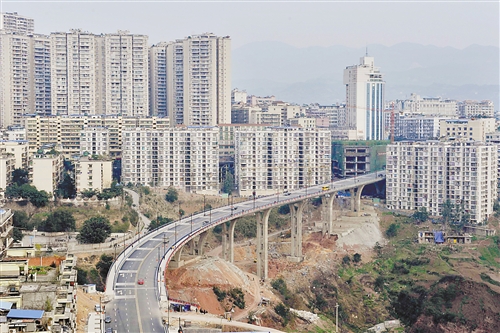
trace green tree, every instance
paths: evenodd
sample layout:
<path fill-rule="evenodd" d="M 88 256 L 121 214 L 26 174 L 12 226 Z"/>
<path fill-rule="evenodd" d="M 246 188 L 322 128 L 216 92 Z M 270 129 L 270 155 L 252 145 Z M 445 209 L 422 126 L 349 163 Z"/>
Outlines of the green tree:
<path fill-rule="evenodd" d="M 15 210 L 13 213 L 13 226 L 17 228 L 24 229 L 29 229 L 29 218 L 26 212 L 25 211 L 21 211 Z"/>
<path fill-rule="evenodd" d="M 59 197 L 66 198 L 74 198 L 76 195 L 76 191 L 75 182 L 73 178 L 67 173 L 65 173 L 62 181 L 58 185 L 57 193 Z"/>
<path fill-rule="evenodd" d="M 49 200 L 49 195 L 46 191 L 42 190 L 43 191 L 37 191 L 33 193 L 30 194 L 29 201 L 36 207 L 41 208 L 39 207 L 44 207 L 48 204 Z"/>
<path fill-rule="evenodd" d="M 98 193 L 95 190 L 91 189 L 85 189 L 87 190 L 83 190 L 80 192 L 83 197 L 86 198 L 91 198 Z"/>
<path fill-rule="evenodd" d="M 171 218 L 159 216 L 158 217 L 156 220 L 152 220 L 148 227 L 149 232 L 150 231 L 155 229 L 159 227 L 160 226 L 173 222 L 173 219 Z"/>
<path fill-rule="evenodd" d="M 12 173 L 12 183 L 18 185 L 16 186 L 20 186 L 29 182 L 28 175 L 28 171 L 23 169 L 17 168 L 19 169 L 15 169 Z"/>
<path fill-rule="evenodd" d="M 74 231 L 75 229 L 76 222 L 72 214 L 68 209 L 64 208 L 60 208 L 49 214 L 44 222 L 40 226 L 40 230 L 50 232 L 59 232 Z"/>
<path fill-rule="evenodd" d="M 353 260 L 355 263 L 359 263 L 361 260 L 361 254 L 357 253 L 356 252 L 353 256 Z"/>
<path fill-rule="evenodd" d="M 426 221 L 429 217 L 429 213 L 427 211 L 425 207 L 422 207 L 416 211 L 412 214 L 412 218 L 418 223 L 422 223 Z"/>
<path fill-rule="evenodd" d="M 282 215 L 286 215 L 290 213 L 290 209 L 289 205 L 283 205 L 279 207 L 278 212 L 278 213 Z"/>
<path fill-rule="evenodd" d="M 81 243 L 100 243 L 104 242 L 111 232 L 111 225 L 108 219 L 104 217 L 101 216 L 97 217 L 93 217 L 85 221 L 83 225 L 77 238 Z"/>
<path fill-rule="evenodd" d="M 96 265 L 96 267 L 103 282 L 107 281 L 106 280 L 107 275 L 111 266 L 113 262 L 113 256 L 105 255 L 107 254 L 102 254 L 100 258 L 100 259 Z"/>
<path fill-rule="evenodd" d="M 167 194 L 165 196 L 165 200 L 168 202 L 172 203 L 178 200 L 178 193 L 176 189 L 172 187 L 171 186 L 168 190 Z"/>
<path fill-rule="evenodd" d="M 446 224 L 453 220 L 454 218 L 454 212 L 455 208 L 451 201 L 448 198 L 443 204 L 441 214 L 443 221 Z"/>
<path fill-rule="evenodd" d="M 13 232 L 13 237 L 14 241 L 21 241 L 23 239 L 23 235 L 21 229 L 20 229 L 16 227 L 14 227 Z"/>
<path fill-rule="evenodd" d="M 225 193 L 231 194 L 234 189 L 234 178 L 232 174 L 227 172 L 223 183 L 222 191 Z"/>
<path fill-rule="evenodd" d="M 399 225 L 392 223 L 386 231 L 386 236 L 390 238 L 395 237 L 397 234 L 399 227 Z"/>
<path fill-rule="evenodd" d="M 345 255 L 342 260 L 343 264 L 345 265 L 349 265 L 351 261 L 350 257 L 349 255 Z"/>
<path fill-rule="evenodd" d="M 290 320 L 291 319 L 291 315 L 290 310 L 287 306 L 282 303 L 276 305 L 274 309 L 277 315 L 278 314 L 283 320 L 283 326 L 286 326 Z"/>

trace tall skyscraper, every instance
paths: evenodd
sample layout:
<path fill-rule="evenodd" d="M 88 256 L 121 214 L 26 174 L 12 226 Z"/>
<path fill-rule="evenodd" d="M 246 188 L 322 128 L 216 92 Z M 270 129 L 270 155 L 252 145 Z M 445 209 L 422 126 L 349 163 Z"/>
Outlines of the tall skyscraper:
<path fill-rule="evenodd" d="M 103 114 L 120 114 L 126 116 L 145 116 L 149 115 L 148 70 L 148 37 L 144 35 L 131 34 L 127 31 L 118 31 L 117 33 L 109 34 L 97 37 L 99 41 L 98 44 L 102 49 L 98 51 L 97 60 L 98 81 L 103 84 L 102 94 L 104 102 Z"/>
<path fill-rule="evenodd" d="M 62 32 L 58 32 L 50 34 L 51 50 L 51 80 L 53 84 L 51 93 L 52 97 L 52 114 L 57 115 L 79 115 L 100 113 L 96 105 L 96 44 L 95 35 L 76 29 L 68 33 Z"/>
<path fill-rule="evenodd" d="M 167 45 L 166 53 L 167 65 L 167 109 L 172 125 L 178 124 L 208 126 L 213 126 L 219 124 L 229 124 L 231 120 L 231 68 L 230 37 L 219 37 L 208 33 L 200 35 L 194 35 L 182 40 L 178 40 Z"/>
<path fill-rule="evenodd" d="M 0 30 L 6 33 L 29 34 L 34 34 L 34 19 L 25 17 L 20 15 L 16 12 L 11 13 L 0 13 Z"/>
<path fill-rule="evenodd" d="M 150 115 L 164 117 L 168 116 L 167 109 L 167 74 L 166 61 L 167 43 L 162 42 L 150 47 L 149 56 L 150 71 L 149 75 L 150 81 L 149 89 L 150 107 Z"/>
<path fill-rule="evenodd" d="M 344 71 L 344 83 L 346 87 L 347 126 L 351 129 L 356 129 L 356 136 L 358 140 L 380 140 L 384 138 L 383 120 L 384 98 L 385 84 L 383 77 L 378 68 L 374 66 L 374 58 L 367 55 L 360 59 L 360 65 L 348 66 Z"/>
<path fill-rule="evenodd" d="M 20 124 L 20 119 L 22 115 L 27 113 L 45 115 L 50 113 L 50 91 L 51 87 L 50 76 L 50 47 L 47 36 L 33 34 L 34 20 L 20 16 L 15 13 L 0 13 L 0 20 L 0 127 L 6 127 L 12 125 Z"/>
<path fill-rule="evenodd" d="M 52 77 L 53 87 L 52 92 L 53 114 L 65 115 L 106 114 L 121 114 L 125 116 L 148 116 L 148 57 L 147 36 L 130 34 L 126 31 L 120 31 L 112 34 L 96 35 L 78 30 L 72 30 L 68 33 L 54 33 L 50 35 L 52 52 Z"/>

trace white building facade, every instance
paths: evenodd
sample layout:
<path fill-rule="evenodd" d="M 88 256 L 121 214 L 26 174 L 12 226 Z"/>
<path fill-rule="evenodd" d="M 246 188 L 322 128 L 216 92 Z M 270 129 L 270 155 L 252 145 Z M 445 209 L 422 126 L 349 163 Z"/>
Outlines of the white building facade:
<path fill-rule="evenodd" d="M 493 204 L 497 198 L 497 146 L 474 141 L 441 142 L 437 141 L 427 141 L 425 142 L 400 142 L 388 145 L 386 165 L 387 175 L 386 191 L 387 191 L 386 201 L 388 209 L 405 210 L 416 210 L 424 206 L 433 217 L 441 215 L 443 204 L 448 200 L 454 205 L 462 207 L 465 212 L 470 215 L 471 222 L 475 223 L 484 222 L 493 212 Z"/>
<path fill-rule="evenodd" d="M 366 56 L 360 59 L 360 65 L 349 66 L 344 71 L 344 77 L 343 81 L 346 86 L 346 107 L 347 123 L 348 129 L 356 129 L 357 140 L 382 140 L 384 137 L 384 126 L 382 114 L 384 107 L 385 85 L 382 74 L 377 67 L 374 66 L 374 58 Z"/>
<path fill-rule="evenodd" d="M 218 124 L 229 124 L 231 120 L 231 43 L 230 37 L 219 37 L 209 33 L 205 34 L 189 36 L 188 38 L 169 43 L 166 50 L 167 54 L 167 109 L 172 125 L 203 126 L 214 126 Z"/>
<path fill-rule="evenodd" d="M 480 101 L 466 100 L 458 103 L 458 112 L 461 117 L 469 118 L 478 117 L 487 117 L 491 118 L 495 117 L 494 103 L 488 100 Z"/>
<path fill-rule="evenodd" d="M 94 160 L 87 157 L 81 157 L 75 164 L 75 172 L 76 176 L 75 183 L 77 193 L 87 190 L 95 190 L 100 192 L 106 188 L 110 188 L 112 183 L 112 160 Z"/>
<path fill-rule="evenodd" d="M 123 131 L 122 182 L 126 184 L 130 183 L 156 187 L 158 186 L 166 188 L 171 186 L 188 192 L 210 194 L 218 194 L 218 188 L 219 170 L 218 166 L 219 156 L 219 148 L 218 141 L 219 131 L 217 127 L 177 127 L 163 130 L 153 130 L 142 128 L 132 129 Z"/>
<path fill-rule="evenodd" d="M 254 191 L 256 195 L 271 195 L 328 182 L 331 180 L 331 146 L 330 131 L 323 129 L 307 129 L 288 127 L 275 127 L 262 130 L 242 128 L 235 132 L 235 182 L 239 195 L 246 196 L 252 196 Z"/>

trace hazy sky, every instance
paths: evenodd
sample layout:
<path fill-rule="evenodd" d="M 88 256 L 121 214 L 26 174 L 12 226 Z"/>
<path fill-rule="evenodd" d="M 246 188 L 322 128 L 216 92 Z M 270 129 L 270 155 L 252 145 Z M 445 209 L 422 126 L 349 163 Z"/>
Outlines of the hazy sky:
<path fill-rule="evenodd" d="M 184 38 L 189 35 L 207 32 L 231 36 L 233 48 L 256 41 L 280 41 L 297 47 L 341 45 L 361 48 L 368 44 L 380 44 L 389 46 L 402 42 L 409 42 L 461 48 L 474 44 L 499 46 L 499 27 L 500 7 L 498 1 L 399 1 L 395 0 L 374 2 L 368 0 L 348 1 L 234 1 L 229 0 L 215 1 L 90 1 L 84 0 L 76 1 L 0 0 L 2 12 L 17 12 L 22 15 L 35 18 L 35 32 L 46 34 L 55 31 L 67 31 L 73 28 L 80 28 L 97 34 L 125 30 L 135 33 L 148 35 L 150 44 Z"/>

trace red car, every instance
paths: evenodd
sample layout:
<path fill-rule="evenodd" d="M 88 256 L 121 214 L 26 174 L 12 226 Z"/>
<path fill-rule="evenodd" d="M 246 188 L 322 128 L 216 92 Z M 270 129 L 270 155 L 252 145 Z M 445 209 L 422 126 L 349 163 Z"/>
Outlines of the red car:
<path fill-rule="evenodd" d="M 137 283 L 139 284 L 137 285 L 143 285 L 144 283 L 144 279 L 139 279 Z"/>

